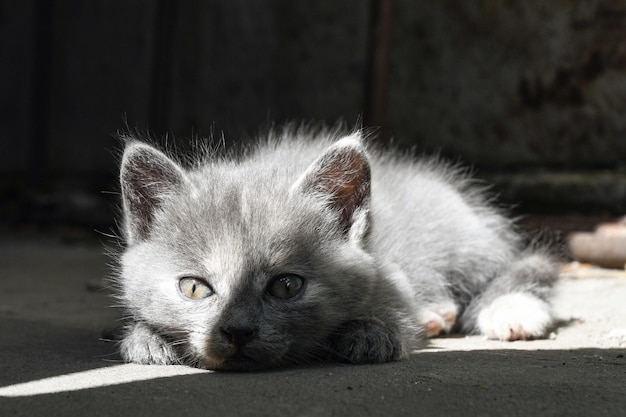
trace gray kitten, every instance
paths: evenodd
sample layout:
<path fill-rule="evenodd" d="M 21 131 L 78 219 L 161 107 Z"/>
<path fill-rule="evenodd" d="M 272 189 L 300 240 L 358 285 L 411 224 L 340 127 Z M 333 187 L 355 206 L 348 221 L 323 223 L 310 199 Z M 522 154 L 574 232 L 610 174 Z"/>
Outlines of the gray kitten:
<path fill-rule="evenodd" d="M 332 132 L 312 133 L 288 130 L 273 134 L 260 145 L 238 157 L 204 155 L 185 167 L 154 147 L 128 137 L 121 165 L 121 180 L 126 248 L 121 258 L 118 281 L 121 300 L 131 319 L 121 344 L 121 354 L 126 361 L 149 364 L 184 364 L 218 370 L 252 370 L 327 359 L 358 363 L 378 363 L 406 358 L 425 338 L 452 331 L 483 334 L 493 339 L 510 340 L 543 337 L 554 320 L 548 298 L 558 273 L 553 261 L 539 250 L 520 249 L 520 241 L 509 220 L 500 215 L 460 171 L 435 160 L 416 160 L 368 149 L 358 131 L 342 138 Z"/>

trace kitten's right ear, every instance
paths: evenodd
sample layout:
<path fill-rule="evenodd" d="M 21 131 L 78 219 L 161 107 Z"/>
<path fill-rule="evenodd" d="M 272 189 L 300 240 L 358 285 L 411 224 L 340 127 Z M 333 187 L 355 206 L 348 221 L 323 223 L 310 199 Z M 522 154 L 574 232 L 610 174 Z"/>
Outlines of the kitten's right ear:
<path fill-rule="evenodd" d="M 151 228 L 155 211 L 163 202 L 165 197 L 181 186 L 185 180 L 185 175 L 182 169 L 173 161 L 164 154 L 151 146 L 137 142 L 127 144 L 122 160 L 120 172 L 120 181 L 123 200 L 124 218 L 127 243 L 132 244 L 147 238 Z"/>
<path fill-rule="evenodd" d="M 311 195 L 323 201 L 328 208 L 337 214 L 338 224 L 341 230 L 349 237 L 357 242 L 363 242 L 369 231 L 370 220 L 369 213 L 371 179 L 370 166 L 367 154 L 359 133 L 355 133 L 336 142 L 327 149 L 324 154 L 315 161 L 295 184 L 293 189 L 301 193 Z"/>

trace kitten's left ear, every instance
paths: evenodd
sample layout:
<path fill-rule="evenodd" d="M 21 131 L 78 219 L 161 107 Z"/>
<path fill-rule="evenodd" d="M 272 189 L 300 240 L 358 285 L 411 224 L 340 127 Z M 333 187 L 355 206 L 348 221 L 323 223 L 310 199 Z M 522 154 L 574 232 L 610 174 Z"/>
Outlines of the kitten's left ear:
<path fill-rule="evenodd" d="M 361 241 L 367 234 L 369 227 L 369 214 L 371 179 L 370 165 L 360 135 L 357 133 L 341 139 L 329 147 L 324 154 L 313 163 L 296 184 L 295 188 L 302 193 L 312 195 L 323 200 L 330 209 L 338 213 L 339 226 L 350 239 Z"/>
<path fill-rule="evenodd" d="M 128 145 L 125 150 L 122 160 L 120 172 L 120 180 L 125 218 L 126 240 L 131 244 L 145 239 L 149 236 L 153 221 L 155 212 L 163 204 L 165 197 L 179 189 L 185 182 L 185 174 L 179 166 L 162 152 L 146 144 L 135 142 Z"/>

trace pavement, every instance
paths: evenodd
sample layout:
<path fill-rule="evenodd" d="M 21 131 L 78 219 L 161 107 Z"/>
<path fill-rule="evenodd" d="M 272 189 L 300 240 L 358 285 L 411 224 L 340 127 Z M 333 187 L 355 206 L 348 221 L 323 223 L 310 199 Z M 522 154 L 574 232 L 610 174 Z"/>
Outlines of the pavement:
<path fill-rule="evenodd" d="M 103 330 L 117 326 L 120 312 L 109 307 L 112 301 L 104 279 L 110 272 L 101 246 L 82 242 L 67 242 L 55 237 L 0 236 L 0 416 L 56 416 L 167 416 L 171 415 L 238 416 L 518 416 L 626 416 L 626 275 L 623 270 L 608 270 L 575 264 L 565 264 L 555 299 L 555 308 L 562 322 L 546 340 L 509 342 L 488 341 L 478 336 L 434 339 L 430 345 L 404 361 L 380 365 L 315 364 L 308 367 L 249 373 L 210 372 L 182 366 L 144 366 L 121 363 L 113 343 L 102 340 Z"/>

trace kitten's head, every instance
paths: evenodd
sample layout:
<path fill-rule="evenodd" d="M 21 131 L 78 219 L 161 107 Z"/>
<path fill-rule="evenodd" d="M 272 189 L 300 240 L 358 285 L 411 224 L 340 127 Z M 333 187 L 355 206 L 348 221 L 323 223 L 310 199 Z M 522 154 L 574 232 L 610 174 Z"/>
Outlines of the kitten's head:
<path fill-rule="evenodd" d="M 306 167 L 300 167 L 290 160 L 258 162 L 213 161 L 195 169 L 186 169 L 157 149 L 139 142 L 129 142 L 123 156 L 121 178 L 127 248 L 122 258 L 120 275 L 121 297 L 136 321 L 145 323 L 175 347 L 182 362 L 212 369 L 257 369 L 306 361 L 328 353 L 327 342 L 339 325 L 364 308 L 377 268 L 375 261 L 365 250 L 369 227 L 370 171 L 367 155 L 357 134 L 342 139 L 331 145 Z"/>

